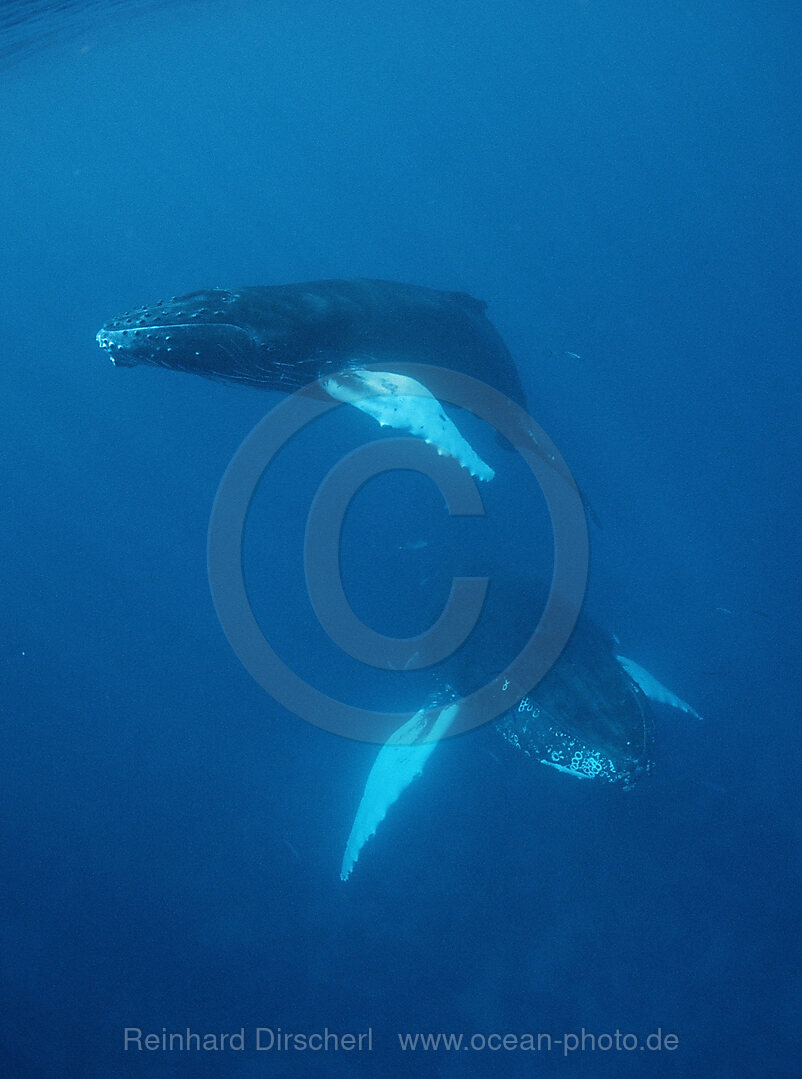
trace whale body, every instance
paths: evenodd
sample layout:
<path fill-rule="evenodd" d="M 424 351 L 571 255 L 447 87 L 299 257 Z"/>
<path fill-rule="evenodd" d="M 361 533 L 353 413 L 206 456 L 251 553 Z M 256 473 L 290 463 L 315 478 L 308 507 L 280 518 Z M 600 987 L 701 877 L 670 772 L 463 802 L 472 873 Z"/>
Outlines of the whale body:
<path fill-rule="evenodd" d="M 118 366 L 155 365 L 267 389 L 290 391 L 360 362 L 438 364 L 485 381 L 525 407 L 524 392 L 510 352 L 485 314 L 486 304 L 464 293 L 443 291 L 415 285 L 368 279 L 354 279 L 223 289 L 206 289 L 139 307 L 106 322 L 96 337 Z"/>
<path fill-rule="evenodd" d="M 153 365 L 256 388 L 292 392 L 322 379 L 324 392 L 365 412 L 380 423 L 418 436 L 460 461 L 474 475 L 489 481 L 494 473 L 466 442 L 437 400 L 437 390 L 396 373 L 397 365 L 420 364 L 465 374 L 491 386 L 525 409 L 526 403 L 520 377 L 506 345 L 485 314 L 485 303 L 465 294 L 382 280 L 354 279 L 223 289 L 208 289 L 138 307 L 105 323 L 96 339 L 117 366 Z"/>
<path fill-rule="evenodd" d="M 582 614 L 563 653 L 542 680 L 523 696 L 509 684 L 510 707 L 492 726 L 503 739 L 534 761 L 571 777 L 629 788 L 652 771 L 655 729 L 653 705 L 667 706 L 700 719 L 698 713 L 635 662 L 618 654 L 616 639 Z M 502 625 L 495 622 L 450 660 L 445 674 L 438 674 L 442 710 L 425 729 L 419 712 L 397 730 L 382 747 L 370 771 L 345 850 L 340 879 L 348 880 L 364 844 L 373 837 L 388 811 L 409 784 L 421 774 L 436 745 L 448 731 L 461 707 L 459 692 L 469 691 L 468 672 L 481 681 L 500 663 L 515 634 L 515 624 L 531 607 L 539 589 L 530 581 L 516 575 L 501 585 L 514 586 L 506 595 L 507 617 Z"/>

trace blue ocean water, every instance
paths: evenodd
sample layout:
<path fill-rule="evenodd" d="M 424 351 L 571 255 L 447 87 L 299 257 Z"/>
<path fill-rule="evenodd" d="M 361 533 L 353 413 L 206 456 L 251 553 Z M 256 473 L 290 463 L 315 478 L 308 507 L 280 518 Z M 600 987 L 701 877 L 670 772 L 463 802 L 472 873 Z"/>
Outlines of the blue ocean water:
<path fill-rule="evenodd" d="M 2 1074 L 15 1077 L 352 1076 L 797 1076 L 799 1072 L 799 670 L 800 400 L 799 21 L 789 5 L 420 0 L 3 5 L 0 81 L 3 464 L 2 684 Z M 484 731 L 442 744 L 342 883 L 339 858 L 376 748 L 325 733 L 276 705 L 239 665 L 215 617 L 206 576 L 206 532 L 217 485 L 238 445 L 279 397 L 154 369 L 116 370 L 93 342 L 103 320 L 139 303 L 197 288 L 359 276 L 407 281 L 481 296 L 518 364 L 532 413 L 555 440 L 595 511 L 587 608 L 629 654 L 702 712 L 703 723 L 659 710 L 654 772 L 630 791 L 592 786 L 538 766 Z M 513 456 L 502 454 L 504 475 L 487 488 L 487 519 L 449 519 L 429 485 L 408 474 L 361 491 L 343 536 L 343 576 L 357 612 L 383 633 L 419 633 L 441 609 L 451 577 L 495 562 L 527 569 L 550 554 L 548 533 Z M 255 607 L 285 656 L 329 691 L 369 707 L 402 706 L 404 687 L 337 660 L 305 601 L 300 553 L 308 504 L 331 462 L 375 433 L 366 419 L 336 414 L 322 435 L 304 438 L 259 490 L 245 547 Z M 246 1031 L 244 1051 L 124 1050 L 124 1032 Z M 255 1050 L 255 1030 L 372 1032 L 371 1050 Z M 676 1034 L 676 1049 L 565 1048 L 555 1040 L 581 1034 Z M 485 1049 L 471 1035 L 551 1033 L 553 1050 Z M 469 1050 L 402 1050 L 399 1033 L 462 1033 Z M 477 441 L 498 456 L 493 436 L 476 426 Z"/>

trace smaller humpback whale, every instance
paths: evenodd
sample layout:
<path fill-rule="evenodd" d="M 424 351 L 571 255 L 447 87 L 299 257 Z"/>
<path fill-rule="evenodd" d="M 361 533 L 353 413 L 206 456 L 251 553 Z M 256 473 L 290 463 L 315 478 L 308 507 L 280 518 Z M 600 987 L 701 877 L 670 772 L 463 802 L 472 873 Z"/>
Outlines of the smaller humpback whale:
<path fill-rule="evenodd" d="M 355 279 L 272 286 L 203 290 L 138 308 L 105 323 L 96 339 L 117 366 L 153 365 L 253 387 L 292 392 L 321 379 L 327 395 L 358 408 L 382 424 L 419 436 L 453 457 L 480 479 L 489 480 L 495 473 L 463 438 L 430 388 L 394 370 L 399 364 L 425 364 L 463 373 L 494 387 L 524 409 L 526 404 L 520 378 L 504 342 L 485 315 L 485 304 L 466 294 L 378 280 Z"/>

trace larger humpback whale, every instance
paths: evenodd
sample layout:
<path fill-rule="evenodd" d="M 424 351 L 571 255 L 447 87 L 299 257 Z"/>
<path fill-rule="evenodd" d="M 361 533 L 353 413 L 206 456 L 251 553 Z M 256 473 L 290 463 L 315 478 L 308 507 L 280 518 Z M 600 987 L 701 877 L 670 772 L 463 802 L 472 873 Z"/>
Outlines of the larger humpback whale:
<path fill-rule="evenodd" d="M 699 719 L 698 713 L 634 661 L 618 654 L 617 640 L 584 615 L 580 616 L 565 650 L 544 678 L 523 697 L 509 685 L 510 706 L 492 726 L 503 739 L 534 761 L 572 777 L 629 788 L 653 768 L 655 705 L 671 707 Z M 342 881 L 349 879 L 361 851 L 405 788 L 421 774 L 435 747 L 451 727 L 460 707 L 460 695 L 471 691 L 471 678 L 482 680 L 494 667 L 503 666 L 505 654 L 515 636 L 516 622 L 530 620 L 539 589 L 530 580 L 512 577 L 503 582 L 505 619 L 487 626 L 448 661 L 444 671 L 437 672 L 432 698 L 443 707 L 427 720 L 423 708 L 392 734 L 380 750 L 369 774 L 344 851 L 340 874 Z"/>
<path fill-rule="evenodd" d="M 442 451 L 455 457 L 475 475 L 488 481 L 494 473 L 459 433 L 428 386 L 395 372 L 398 365 L 423 364 L 458 372 L 487 383 L 525 409 L 524 390 L 509 350 L 485 314 L 485 304 L 466 294 L 380 280 L 356 279 L 229 289 L 208 289 L 142 306 L 105 323 L 96 338 L 117 366 L 153 365 L 253 387 L 291 392 L 321 379 L 326 393 L 367 413 L 383 425 L 399 428 L 433 443 Z"/>

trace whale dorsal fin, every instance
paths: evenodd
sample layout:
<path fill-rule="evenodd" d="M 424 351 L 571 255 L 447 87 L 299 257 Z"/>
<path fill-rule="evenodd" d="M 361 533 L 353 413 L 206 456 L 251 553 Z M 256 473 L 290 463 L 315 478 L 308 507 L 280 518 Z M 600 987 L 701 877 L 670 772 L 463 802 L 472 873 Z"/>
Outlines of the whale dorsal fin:
<path fill-rule="evenodd" d="M 462 306 L 477 313 L 484 313 L 487 308 L 487 303 L 467 293 L 459 291 L 451 294 Z"/>

